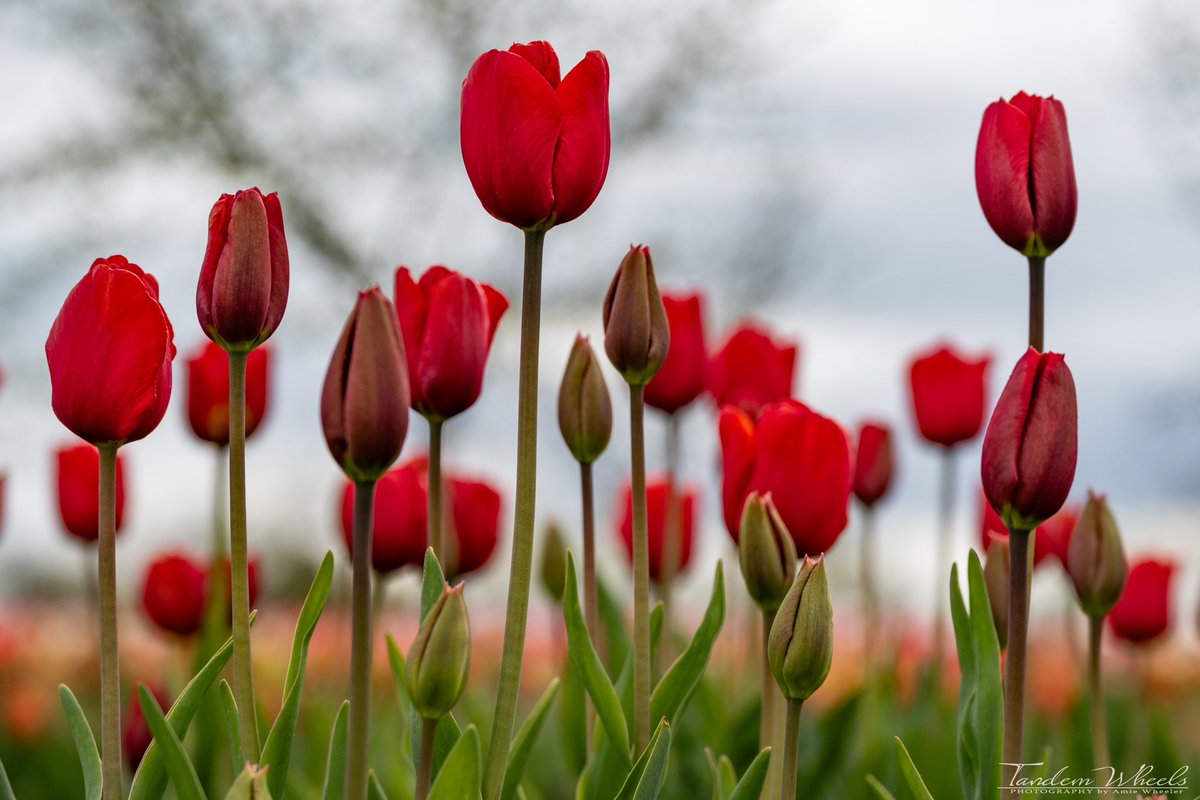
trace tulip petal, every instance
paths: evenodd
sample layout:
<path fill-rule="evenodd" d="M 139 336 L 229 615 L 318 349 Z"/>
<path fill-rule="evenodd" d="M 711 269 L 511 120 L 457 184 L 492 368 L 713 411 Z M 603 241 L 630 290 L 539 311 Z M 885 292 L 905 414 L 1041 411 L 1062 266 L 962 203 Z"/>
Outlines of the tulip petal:
<path fill-rule="evenodd" d="M 1064 243 L 1073 229 L 1077 208 L 1077 190 L 1064 107 L 1061 102 L 1052 97 L 1043 100 L 1032 133 L 1032 161 L 1031 178 L 1034 201 L 1035 226 L 1045 248 L 1050 251 L 1056 249 Z"/>
<path fill-rule="evenodd" d="M 489 560 L 496 547 L 500 525 L 501 496 L 495 489 L 483 482 L 453 478 L 446 483 L 451 507 L 457 551 L 457 561 L 454 572 L 455 577 L 459 577 L 483 567 Z"/>
<path fill-rule="evenodd" d="M 984 491 L 991 506 L 1000 513 L 1011 504 L 1019 479 L 1018 464 L 1020 442 L 1025 430 L 1039 366 L 1038 352 L 1031 347 L 1016 365 L 995 406 L 985 434 L 981 459 L 981 468 Z"/>
<path fill-rule="evenodd" d="M 425 330 L 416 359 L 416 369 L 410 376 L 413 385 L 420 387 L 420 403 L 416 408 L 423 413 L 443 419 L 462 413 L 479 398 L 489 344 L 489 322 L 484 293 L 477 283 L 457 273 L 451 273 L 430 289 Z"/>
<path fill-rule="evenodd" d="M 464 82 L 461 100 L 461 144 L 464 163 L 473 187 L 486 210 L 497 218 L 522 228 L 530 228 L 545 220 L 554 211 L 552 173 L 555 149 L 563 126 L 563 110 L 553 88 L 542 73 L 523 56 L 492 49 L 477 59 Z"/>
<path fill-rule="evenodd" d="M 265 321 L 260 332 L 260 339 L 264 340 L 276 330 L 281 321 L 286 308 L 290 282 L 290 266 L 281 206 L 277 193 L 273 192 L 262 198 L 267 212 L 268 234 L 268 241 L 270 249 L 270 299 Z"/>
<path fill-rule="evenodd" d="M 1041 356 L 1018 454 L 1018 481 L 1013 493 L 1012 506 L 1041 520 L 1047 520 L 1061 508 L 1068 495 L 1073 482 L 1077 459 L 1077 406 L 1075 385 L 1061 353 L 1046 353 Z"/>
<path fill-rule="evenodd" d="M 266 207 L 258 190 L 238 191 L 232 204 L 229 220 L 228 241 L 221 252 L 213 278 L 211 311 L 214 328 L 229 342 L 253 341 L 258 338 L 264 326 L 271 303 L 271 247 Z"/>
<path fill-rule="evenodd" d="M 421 404 L 423 400 L 421 384 L 415 379 L 418 372 L 418 360 L 424 335 L 428 310 L 428 302 L 423 286 L 415 281 L 408 267 L 402 265 L 395 272 L 394 295 L 395 305 L 406 353 L 406 364 L 410 380 L 411 401 L 415 404 Z M 426 276 L 434 271 L 431 267 Z M 421 284 L 426 280 L 423 275 Z"/>
<path fill-rule="evenodd" d="M 721 445 L 723 468 L 722 497 L 725 521 L 727 529 L 734 541 L 738 540 L 743 507 L 750 490 L 750 479 L 754 470 L 756 433 L 754 423 L 750 416 L 736 406 L 726 406 L 721 409 L 719 419 L 719 436 Z"/>
<path fill-rule="evenodd" d="M 509 48 L 508 52 L 519 56 L 527 61 L 542 75 L 552 88 L 557 88 L 560 83 L 560 66 L 558 57 L 552 46 L 547 41 L 536 41 L 525 44 L 515 43 Z"/>
<path fill-rule="evenodd" d="M 361 303 L 346 371 L 344 402 L 345 413 L 344 420 L 346 438 L 352 445 L 350 456 L 355 466 L 362 467 L 381 465 L 389 466 L 398 456 L 407 431 L 408 413 L 393 413 L 393 407 L 406 408 L 409 404 L 408 382 L 402 369 L 391 369 L 390 365 L 403 365 L 406 361 L 397 319 L 391 306 L 378 290 L 372 290 Z"/>
<path fill-rule="evenodd" d="M 506 296 L 489 284 L 480 284 L 486 296 L 489 323 L 488 332 L 488 339 L 489 343 L 493 340 L 497 327 L 510 304 Z"/>
<path fill-rule="evenodd" d="M 992 228 L 1005 243 L 1023 252 L 1035 235 L 1035 218 L 1030 199 L 1030 154 L 1032 127 L 1031 118 L 1017 106 L 1002 100 L 993 103 L 985 110 L 977 143 L 975 172 L 977 192 L 984 214 Z"/>
<path fill-rule="evenodd" d="M 553 166 L 553 187 L 555 222 L 559 224 L 575 219 L 587 210 L 598 195 L 607 175 L 611 146 L 608 98 L 609 90 L 609 67 L 604 55 L 598 51 L 590 51 L 565 77 L 558 88 L 557 96 L 562 108 L 562 127 Z"/>

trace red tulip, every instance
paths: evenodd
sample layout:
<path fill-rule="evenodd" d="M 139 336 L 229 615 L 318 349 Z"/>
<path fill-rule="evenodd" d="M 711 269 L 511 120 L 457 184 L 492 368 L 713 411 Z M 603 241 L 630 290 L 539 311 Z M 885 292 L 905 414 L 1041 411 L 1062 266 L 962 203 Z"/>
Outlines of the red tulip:
<path fill-rule="evenodd" d="M 156 427 L 165 413 L 171 390 L 171 362 L 175 354 L 172 327 L 158 299 L 158 285 L 154 278 L 120 255 L 95 261 L 87 274 L 70 292 L 51 328 L 45 347 L 51 380 L 53 409 L 61 422 L 79 437 L 95 445 L 120 444 L 141 439 Z"/>
<path fill-rule="evenodd" d="M 197 313 L 202 330 L 215 342 L 228 350 L 250 350 L 267 340 L 278 327 L 286 307 L 289 285 L 289 262 L 281 208 L 277 194 L 264 195 L 257 187 L 231 195 L 223 194 L 214 205 L 209 217 L 209 234 L 197 290 Z"/>
<path fill-rule="evenodd" d="M 813 411 L 799 402 L 788 400 L 764 407 L 757 423 L 742 410 L 727 406 L 721 410 L 719 425 L 723 460 L 723 503 L 727 529 L 736 542 L 745 499 L 753 490 L 764 496 L 770 492 L 778 511 L 794 540 L 798 554 L 816 555 L 827 551 L 836 541 L 847 524 L 847 508 L 852 485 L 851 447 L 846 433 L 836 422 Z"/>
<path fill-rule="evenodd" d="M 705 391 L 707 384 L 707 352 L 705 343 L 702 301 L 700 294 L 680 295 L 661 293 L 670 332 L 670 347 L 665 360 L 657 373 L 645 387 L 643 400 L 648 405 L 671 414 L 690 404 Z"/>
<path fill-rule="evenodd" d="M 918 356 L 910 364 L 910 382 L 913 411 L 920 434 L 929 442 L 947 447 L 973 439 L 981 430 L 985 414 L 986 376 L 991 357 L 986 354 L 974 359 L 961 355 L 945 344 Z"/>
<path fill-rule="evenodd" d="M 495 217 L 523 229 L 545 228 L 573 220 L 587 210 L 598 195 L 607 174 L 610 151 L 610 134 L 608 100 L 609 70 L 604 55 L 592 50 L 561 81 L 558 58 L 550 44 L 539 41 L 484 53 L 473 64 L 463 84 L 461 99 L 461 147 L 467 174 L 484 208 Z"/>
<path fill-rule="evenodd" d="M 99 534 L 98 518 L 99 514 L 99 455 L 96 448 L 86 443 L 61 447 L 56 452 L 56 479 L 59 509 L 64 528 L 71 535 L 85 542 L 95 542 Z M 123 467 L 123 457 L 119 452 L 116 461 L 116 529 L 119 534 L 122 526 L 125 499 Z"/>
<path fill-rule="evenodd" d="M 198 631 L 203 621 L 206 591 L 206 572 L 202 566 L 179 554 L 167 554 L 153 561 L 146 572 L 143 593 L 143 605 L 150 619 L 163 630 L 187 637 Z"/>
<path fill-rule="evenodd" d="M 480 569 L 490 560 L 498 540 L 501 506 L 501 495 L 493 488 L 484 482 L 452 476 L 447 482 L 446 489 L 452 509 L 453 541 L 457 547 L 457 552 L 447 554 L 447 571 L 454 577 L 459 577 Z"/>
<path fill-rule="evenodd" d="M 1077 404 L 1073 378 L 1061 354 L 1038 352 L 1031 347 L 1017 364 L 995 407 L 984 438 L 982 456 L 982 476 L 984 489 L 989 501 L 1010 529 L 1031 530 L 1055 514 L 1063 505 L 1073 482 L 1077 457 Z"/>
<path fill-rule="evenodd" d="M 428 418 L 443 420 L 461 413 L 474 404 L 481 392 L 487 357 L 498 324 L 509 304 L 507 299 L 494 288 L 441 266 L 430 267 L 416 283 L 407 267 L 401 266 L 395 272 L 395 304 L 405 345 L 412 408 Z"/>
<path fill-rule="evenodd" d="M 1056 557 L 1065 568 L 1067 550 L 1080 509 L 1075 506 L 1064 506 L 1060 511 L 1036 529 L 1033 552 L 1033 564 L 1035 568 L 1041 565 L 1047 558 Z M 980 537 L 981 549 L 985 552 L 990 540 L 997 539 L 1008 541 L 1009 532 L 999 514 L 991 507 L 985 495 L 980 492 Z"/>
<path fill-rule="evenodd" d="M 757 415 L 763 407 L 771 403 L 788 399 L 792 394 L 798 349 L 795 343 L 772 340 L 766 331 L 752 323 L 745 323 L 731 334 L 709 364 L 709 388 L 718 407 L 729 405 L 736 406 L 752 416 Z"/>
<path fill-rule="evenodd" d="M 187 360 L 188 396 L 187 412 L 190 425 L 197 438 L 221 446 L 228 445 L 229 439 L 229 357 L 220 346 L 209 340 L 200 345 Z M 246 384 L 245 433 L 247 439 L 255 432 L 265 416 L 268 396 L 269 348 L 264 346 L 252 351 L 247 360 Z"/>
<path fill-rule="evenodd" d="M 1148 558 L 1131 565 L 1124 591 L 1110 613 L 1110 624 L 1113 632 L 1117 637 L 1136 644 L 1146 643 L 1164 634 L 1168 630 L 1170 619 L 1170 583 L 1177 566 L 1167 561 Z"/>
<path fill-rule="evenodd" d="M 1020 92 L 1007 102 L 1002 99 L 989 105 L 984 114 L 977 144 L 975 173 L 978 196 L 985 216 L 993 229 L 1004 242 L 1027 256 L 1047 256 L 1064 243 L 1072 231 L 1077 211 L 1077 191 L 1065 113 L 1061 101 Z"/>
<path fill-rule="evenodd" d="M 407 432 L 410 397 L 404 344 L 394 308 L 377 286 L 360 293 L 357 303 L 344 328 L 327 372 L 321 398 L 321 419 L 328 448 L 339 465 L 351 480 L 374 480 L 383 475 L 399 455 Z"/>
<path fill-rule="evenodd" d="M 153 736 L 142 712 L 139 700 L 139 693 L 136 685 L 130 695 L 130 704 L 122 731 L 122 754 L 130 774 L 136 773 L 144 755 L 153 740 Z M 164 711 L 169 710 L 171 701 L 165 689 L 157 684 L 145 684 Z"/>
<path fill-rule="evenodd" d="M 666 528 L 671 486 L 666 477 L 648 480 L 646 488 L 647 498 L 647 520 L 649 573 L 652 580 L 657 581 L 661 579 L 665 564 Z M 694 488 L 685 487 L 680 491 L 679 502 L 682 537 L 680 543 L 678 568 L 674 571 L 679 574 L 686 568 L 692 556 L 695 521 L 697 515 L 698 495 Z M 621 492 L 619 533 L 627 555 L 631 561 L 633 552 L 632 487 L 627 483 Z"/>
<path fill-rule="evenodd" d="M 891 483 L 894 469 L 890 430 L 886 424 L 875 422 L 865 422 L 860 426 L 855 461 L 853 488 L 856 497 L 866 506 L 871 506 L 885 495 Z"/>

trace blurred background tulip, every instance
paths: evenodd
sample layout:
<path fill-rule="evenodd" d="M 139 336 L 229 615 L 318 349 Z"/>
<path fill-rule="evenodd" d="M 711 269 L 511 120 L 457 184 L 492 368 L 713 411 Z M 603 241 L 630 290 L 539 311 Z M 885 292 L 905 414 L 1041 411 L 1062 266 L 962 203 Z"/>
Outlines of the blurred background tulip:
<path fill-rule="evenodd" d="M 751 416 L 756 416 L 765 405 L 787 399 L 792 396 L 799 349 L 794 342 L 776 339 L 758 323 L 746 322 L 732 332 L 712 357 L 709 366 L 709 387 L 718 408 L 730 405 L 737 407 Z"/>
<path fill-rule="evenodd" d="M 186 637 L 198 632 L 203 619 L 206 585 L 206 569 L 204 565 L 183 554 L 173 553 L 164 555 L 152 562 L 145 575 L 142 599 L 144 609 L 151 620 L 163 630 Z"/>
<path fill-rule="evenodd" d="M 200 440 L 224 447 L 229 441 L 229 356 L 216 342 L 206 341 L 197 346 L 187 359 L 187 418 L 193 432 Z M 248 439 L 255 433 L 265 418 L 268 406 L 271 348 L 267 346 L 259 346 L 248 356 L 246 368 L 246 387 L 245 433 Z"/>
<path fill-rule="evenodd" d="M 652 581 L 659 581 L 663 576 L 665 541 L 669 496 L 672 488 L 665 479 L 651 477 L 647 482 L 647 525 L 649 548 L 649 573 Z M 685 570 L 691 560 L 699 500 L 697 492 L 693 489 L 683 488 L 680 494 L 682 517 L 682 532 L 679 571 Z M 631 488 L 627 483 L 620 493 L 618 505 L 619 519 L 618 532 L 626 554 L 631 560 L 633 543 L 632 498 Z"/>
<path fill-rule="evenodd" d="M 662 291 L 661 297 L 666 313 L 669 330 L 670 349 L 659 370 L 646 386 L 644 398 L 647 405 L 668 413 L 674 413 L 695 401 L 707 388 L 708 353 L 706 349 L 702 298 L 700 294 L 677 294 Z"/>
<path fill-rule="evenodd" d="M 84 542 L 95 542 L 99 534 L 98 522 L 99 506 L 99 456 L 95 447 L 88 444 L 62 446 L 55 451 L 56 469 L 55 473 L 60 517 L 64 528 L 68 534 Z M 125 491 L 124 468 L 124 455 L 118 454 L 116 461 L 116 530 L 120 533 L 124 520 Z"/>
<path fill-rule="evenodd" d="M 1124 641 L 1137 645 L 1147 644 L 1163 636 L 1169 629 L 1172 617 L 1170 604 L 1171 596 L 1171 585 L 1178 567 L 1172 562 L 1156 558 L 1143 558 L 1130 564 L 1125 589 L 1108 617 L 1113 634 Z"/>

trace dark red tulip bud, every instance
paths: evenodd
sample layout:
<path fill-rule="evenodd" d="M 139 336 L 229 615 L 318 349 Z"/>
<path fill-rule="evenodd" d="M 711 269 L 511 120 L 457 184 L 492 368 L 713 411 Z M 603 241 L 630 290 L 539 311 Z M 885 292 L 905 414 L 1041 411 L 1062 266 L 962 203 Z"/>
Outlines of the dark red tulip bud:
<path fill-rule="evenodd" d="M 870 507 L 885 495 L 891 483 L 894 468 L 893 461 L 890 430 L 884 423 L 866 422 L 860 426 L 856 453 L 853 489 L 858 500 L 866 506 Z"/>
<path fill-rule="evenodd" d="M 407 267 L 402 266 L 395 272 L 395 302 L 406 352 L 412 408 L 429 419 L 444 420 L 463 412 L 475 403 L 481 393 L 487 357 L 498 324 L 509 304 L 507 299 L 494 288 L 441 266 L 433 266 L 416 282 Z"/>
<path fill-rule="evenodd" d="M 1077 190 L 1064 108 L 1060 101 L 1020 92 L 1009 101 L 999 100 L 985 110 L 977 144 L 975 173 L 978 196 L 985 216 L 993 229 L 1004 242 L 1027 256 L 1045 257 L 1064 243 L 1072 231 L 1077 212 Z"/>
<path fill-rule="evenodd" d="M 563 438 L 575 459 L 581 463 L 592 463 L 602 454 L 610 441 L 612 429 L 612 410 L 610 397 L 600 364 L 587 338 L 577 333 L 560 386 L 558 404 L 559 425 Z"/>
<path fill-rule="evenodd" d="M 200 345 L 187 360 L 188 421 L 194 434 L 202 440 L 221 446 L 229 443 L 229 355 L 215 342 L 207 341 Z M 269 347 L 263 346 L 252 351 L 247 359 L 246 384 L 245 434 L 248 439 L 258 428 L 265 416 L 268 396 Z"/>
<path fill-rule="evenodd" d="M 992 535 L 986 546 L 986 559 L 983 571 L 992 616 L 1001 649 L 1006 648 L 1008 631 L 1009 587 L 1010 582 L 1011 552 L 1009 538 Z"/>
<path fill-rule="evenodd" d="M 281 209 L 277 194 L 263 195 L 258 187 L 219 197 L 210 214 L 208 241 L 197 288 L 197 313 L 202 330 L 225 350 L 248 351 L 267 340 L 280 324 L 287 303 L 289 284 L 289 263 Z"/>
<path fill-rule="evenodd" d="M 647 501 L 647 521 L 649 573 L 652 580 L 659 581 L 664 575 L 666 552 L 666 528 L 671 487 L 667 478 L 649 478 L 646 489 Z M 672 573 L 678 575 L 686 569 L 692 555 L 696 517 L 698 512 L 698 494 L 694 488 L 682 487 L 678 498 L 681 520 L 681 535 L 678 566 Z M 632 488 L 628 483 L 622 488 L 619 509 L 620 524 L 618 529 L 625 551 L 631 562 L 633 553 Z"/>
<path fill-rule="evenodd" d="M 1104 496 L 1089 492 L 1089 498 L 1078 518 L 1065 563 L 1084 613 L 1094 617 L 1102 617 L 1110 612 L 1121 596 L 1126 584 L 1128 569 L 1118 527 Z"/>
<path fill-rule="evenodd" d="M 95 447 L 85 444 L 61 447 L 56 452 L 56 478 L 59 510 L 65 530 L 71 535 L 85 542 L 95 542 L 99 534 L 99 453 Z M 118 452 L 115 475 L 116 485 L 116 530 L 119 534 L 122 527 L 125 497 L 123 456 Z"/>
<path fill-rule="evenodd" d="M 947 447 L 975 438 L 982 428 L 985 412 L 987 371 L 992 358 L 988 355 L 972 358 L 961 355 L 949 346 L 942 345 L 930 352 L 917 356 L 910 365 L 910 380 L 912 407 L 920 434 L 929 442 Z"/>
<path fill-rule="evenodd" d="M 376 480 L 386 472 L 399 455 L 407 432 L 410 399 L 405 351 L 394 307 L 377 286 L 361 293 L 336 346 L 325 380 L 321 401 L 321 418 L 328 447 L 335 460 L 352 481 Z"/>
<path fill-rule="evenodd" d="M 752 417 L 756 417 L 764 406 L 792 397 L 798 348 L 794 342 L 774 341 L 765 329 L 751 323 L 745 323 L 733 332 L 713 357 L 709 365 L 709 387 L 718 408 L 729 405 L 738 407 Z"/>
<path fill-rule="evenodd" d="M 187 637 L 198 631 L 203 621 L 206 591 L 206 571 L 202 566 L 179 554 L 169 554 L 160 557 L 151 563 L 146 573 L 143 591 L 143 605 L 149 617 L 160 629 Z"/>
<path fill-rule="evenodd" d="M 171 362 L 175 354 L 172 327 L 158 298 L 157 280 L 120 255 L 95 261 L 86 276 L 72 289 L 52 326 L 45 347 L 51 380 L 53 409 L 61 422 L 79 437 L 95 445 L 121 444 L 143 438 L 161 422 L 170 397 L 172 381 Z"/>
<path fill-rule="evenodd" d="M 467 174 L 481 203 L 492 216 L 523 229 L 547 228 L 573 220 L 588 209 L 600 191 L 607 174 L 610 152 L 610 133 L 608 99 L 609 67 L 602 53 L 591 50 L 561 81 L 558 58 L 550 44 L 541 41 L 483 53 L 473 64 L 463 84 L 461 99 L 461 147 Z"/>
<path fill-rule="evenodd" d="M 1017 364 L 994 409 L 983 443 L 982 474 L 984 490 L 989 502 L 1009 529 L 1031 530 L 1057 512 L 1066 500 L 1074 478 L 1077 456 L 1077 413 L 1075 388 L 1072 376 L 1061 354 L 1038 352 L 1031 347 Z"/>
<path fill-rule="evenodd" d="M 702 302 L 700 294 L 674 295 L 663 292 L 662 297 L 670 332 L 670 348 L 661 367 L 645 388 L 644 401 L 648 405 L 671 414 L 690 404 L 707 389 L 707 351 L 705 343 Z"/>
<path fill-rule="evenodd" d="M 131 693 L 130 702 L 122 730 L 122 754 L 130 774 L 136 773 L 144 755 L 153 740 L 153 736 L 142 712 L 138 697 L 137 684 Z M 169 709 L 171 701 L 165 689 L 157 684 L 145 684 L 160 706 L 164 711 Z"/>
<path fill-rule="evenodd" d="M 847 435 L 838 423 L 795 401 L 785 401 L 765 407 L 756 422 L 740 409 L 729 407 L 722 408 L 719 424 L 723 463 L 723 500 L 725 520 L 730 535 L 737 539 L 746 498 L 752 491 L 770 495 L 795 544 L 797 554 L 819 554 L 828 550 L 836 541 L 847 524 L 847 510 L 852 484 L 851 448 Z"/>
<path fill-rule="evenodd" d="M 1170 583 L 1176 570 L 1176 564 L 1166 561 L 1149 558 L 1133 564 L 1129 570 L 1124 590 L 1112 610 L 1109 619 L 1112 630 L 1117 637 L 1135 644 L 1147 643 L 1161 636 L 1168 630 L 1170 623 Z"/>
<path fill-rule="evenodd" d="M 605 350 L 611 362 L 631 386 L 645 386 L 662 366 L 670 347 L 670 331 L 663 302 L 657 288 L 649 248 L 642 245 L 634 245 L 623 259 L 611 283 L 604 303 L 603 320 L 605 331 Z"/>

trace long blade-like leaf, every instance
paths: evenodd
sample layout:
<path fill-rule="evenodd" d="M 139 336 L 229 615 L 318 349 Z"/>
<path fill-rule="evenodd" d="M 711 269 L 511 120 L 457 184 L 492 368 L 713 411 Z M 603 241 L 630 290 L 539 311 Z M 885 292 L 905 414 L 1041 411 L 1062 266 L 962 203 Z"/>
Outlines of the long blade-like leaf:
<path fill-rule="evenodd" d="M 894 737 L 895 744 L 901 767 L 901 772 L 910 791 L 916 800 L 934 800 L 903 742 L 899 737 Z"/>
<path fill-rule="evenodd" d="M 992 799 L 1000 796 L 1002 779 L 1001 767 L 1003 743 L 1003 690 L 1000 669 L 1000 651 L 981 563 L 973 549 L 968 556 L 968 585 L 971 607 L 971 624 L 974 644 L 975 698 L 970 715 L 976 743 L 979 773 L 979 797 Z"/>
<path fill-rule="evenodd" d="M 710 602 L 691 642 L 662 678 L 651 697 L 651 719 L 666 717 L 671 723 L 675 721 L 702 678 L 715 642 L 723 624 L 725 607 L 723 565 L 718 561 L 715 572 Z"/>
<path fill-rule="evenodd" d="M 631 769 L 627 778 L 614 800 L 655 800 L 658 796 L 665 778 L 669 755 L 671 735 L 669 722 L 663 717 L 659 723 L 646 748 Z"/>
<path fill-rule="evenodd" d="M 138 688 L 139 702 L 144 718 L 163 754 L 166 769 L 179 800 L 205 800 L 205 795 L 192 765 L 186 754 L 178 737 L 168 722 L 152 693 L 144 684 Z"/>
<path fill-rule="evenodd" d="M 766 747 L 758 754 L 748 767 L 730 796 L 728 800 L 758 800 L 762 793 L 767 777 L 770 760 L 772 756 L 772 748 Z"/>
<path fill-rule="evenodd" d="M 368 800 L 388 800 L 387 796 L 382 787 L 374 770 L 370 770 L 368 774 Z"/>
<path fill-rule="evenodd" d="M 421 622 L 423 622 L 436 603 L 443 591 L 446 582 L 443 570 L 432 548 L 428 547 L 425 553 L 421 591 Z"/>
<path fill-rule="evenodd" d="M 236 766 L 245 764 L 238 720 L 238 712 L 235 698 L 228 682 L 222 679 L 218 687 L 223 710 L 227 737 L 230 749 L 231 763 Z"/>
<path fill-rule="evenodd" d="M 516 734 L 511 745 L 501 795 L 502 800 L 514 800 L 528 760 L 532 753 L 533 746 L 558 693 L 560 682 L 556 677 L 551 682 Z"/>
<path fill-rule="evenodd" d="M 337 800 L 342 797 L 345 790 L 344 786 L 347 751 L 348 714 L 349 702 L 343 701 L 334 719 L 328 752 L 324 786 L 322 796 L 324 800 Z"/>
<path fill-rule="evenodd" d="M 474 725 L 469 725 L 463 732 L 456 745 L 447 757 L 442 769 L 433 783 L 428 796 L 429 800 L 478 800 L 481 796 L 482 771 L 480 741 L 478 732 Z"/>
<path fill-rule="evenodd" d="M 70 730 L 83 773 L 86 800 L 101 800 L 103 789 L 102 765 L 93 733 L 79 704 L 71 690 L 65 684 L 59 686 L 60 700 L 66 713 Z M 3 785 L 8 786 L 7 776 L 4 776 Z M 11 787 L 8 787 L 8 796 L 12 795 Z"/>
<path fill-rule="evenodd" d="M 872 774 L 868 774 L 866 778 L 867 784 L 875 792 L 875 797 L 879 800 L 896 800 L 895 796 Z"/>
<path fill-rule="evenodd" d="M 2 761 L 0 761 L 0 800 L 16 800 L 10 783 Z"/>

